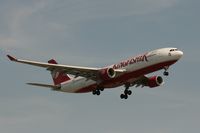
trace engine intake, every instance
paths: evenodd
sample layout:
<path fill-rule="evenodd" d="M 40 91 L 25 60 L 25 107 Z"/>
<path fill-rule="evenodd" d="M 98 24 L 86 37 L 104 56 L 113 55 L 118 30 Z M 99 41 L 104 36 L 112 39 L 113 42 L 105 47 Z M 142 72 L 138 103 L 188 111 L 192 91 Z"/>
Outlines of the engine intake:
<path fill-rule="evenodd" d="M 107 68 L 100 70 L 100 76 L 102 80 L 108 80 L 114 78 L 116 75 L 116 73 L 114 69 L 112 68 Z"/>
<path fill-rule="evenodd" d="M 148 86 L 151 88 L 157 87 L 163 84 L 164 82 L 163 83 L 163 78 L 160 76 L 152 76 L 154 77 L 150 77 L 148 80 Z"/>

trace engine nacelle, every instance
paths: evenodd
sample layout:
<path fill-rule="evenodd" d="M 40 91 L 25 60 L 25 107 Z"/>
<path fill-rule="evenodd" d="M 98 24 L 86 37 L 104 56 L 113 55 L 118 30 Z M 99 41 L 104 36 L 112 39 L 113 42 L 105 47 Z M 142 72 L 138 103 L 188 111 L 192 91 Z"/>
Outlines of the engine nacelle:
<path fill-rule="evenodd" d="M 107 68 L 100 70 L 100 78 L 103 80 L 108 80 L 114 78 L 116 75 L 116 73 L 114 69 L 112 68 Z"/>
<path fill-rule="evenodd" d="M 157 87 L 163 84 L 164 82 L 163 83 L 163 78 L 160 76 L 152 76 L 154 77 L 149 77 L 148 82 L 148 84 L 147 85 L 151 88 Z"/>

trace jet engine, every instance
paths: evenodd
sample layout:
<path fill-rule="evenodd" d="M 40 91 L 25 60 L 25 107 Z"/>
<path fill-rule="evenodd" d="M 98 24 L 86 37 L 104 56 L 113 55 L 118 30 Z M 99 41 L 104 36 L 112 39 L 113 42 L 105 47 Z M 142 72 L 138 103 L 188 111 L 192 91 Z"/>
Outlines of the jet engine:
<path fill-rule="evenodd" d="M 116 75 L 116 73 L 114 69 L 112 68 L 107 68 L 100 70 L 100 78 L 103 80 L 108 80 L 114 78 Z"/>
<path fill-rule="evenodd" d="M 163 84 L 164 82 L 163 83 L 163 78 L 160 76 L 151 76 L 153 77 L 149 77 L 147 84 L 147 86 L 149 86 L 151 88 L 157 87 Z"/>

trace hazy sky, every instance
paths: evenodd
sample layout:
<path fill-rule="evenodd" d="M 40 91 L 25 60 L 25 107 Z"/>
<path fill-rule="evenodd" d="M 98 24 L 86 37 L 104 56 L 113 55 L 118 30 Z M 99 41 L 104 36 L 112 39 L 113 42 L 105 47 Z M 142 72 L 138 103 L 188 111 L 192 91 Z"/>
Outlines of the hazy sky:
<path fill-rule="evenodd" d="M 200 101 L 199 76 L 200 61 L 198 57 L 200 56 L 200 15 L 200 0 L 27 0 L 0 0 L 0 85 L 0 132 L 5 133 L 69 133 L 87 133 L 91 132 L 98 133 L 179 133 L 196 133 L 200 131 Z M 134 94 L 127 100 L 121 100 L 120 95 L 125 88 L 121 87 L 111 90 L 105 90 L 100 97 L 90 94 L 71 94 L 55 92 L 42 88 L 29 86 L 24 83 L 30 82 L 53 83 L 49 72 L 44 69 L 20 64 L 12 63 L 7 60 L 6 55 L 8 53 L 24 59 L 29 59 L 47 62 L 50 58 L 54 58 L 63 64 L 96 67 L 100 67 L 115 63 L 130 56 L 134 55 L 161 47 L 176 47 L 184 51 L 184 56 L 178 63 L 171 67 L 169 77 L 164 77 L 166 85 L 154 89 L 146 88 L 132 88 Z M 150 75 L 162 75 L 162 71 Z"/>

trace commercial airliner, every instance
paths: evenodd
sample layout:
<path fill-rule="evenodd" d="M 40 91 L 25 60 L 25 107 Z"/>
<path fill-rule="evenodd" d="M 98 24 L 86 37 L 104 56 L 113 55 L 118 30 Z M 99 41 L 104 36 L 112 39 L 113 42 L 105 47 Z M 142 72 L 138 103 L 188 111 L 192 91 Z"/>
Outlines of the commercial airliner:
<path fill-rule="evenodd" d="M 125 87 L 124 93 L 120 95 L 120 99 L 126 99 L 133 93 L 129 88 L 133 86 L 137 87 L 141 86 L 142 87 L 146 86 L 152 88 L 157 87 L 164 84 L 163 78 L 160 76 L 154 76 L 148 77 L 144 75 L 163 69 L 164 71 L 164 76 L 168 76 L 169 74 L 168 70 L 170 66 L 178 61 L 184 53 L 176 48 L 162 48 L 139 55 L 109 66 L 101 68 L 82 67 L 76 66 L 72 66 L 59 64 L 53 59 L 49 60 L 48 63 L 43 62 L 39 62 L 27 60 L 18 59 L 9 55 L 6 56 L 12 61 L 45 68 L 50 71 L 53 79 L 54 84 L 29 83 L 26 84 L 30 85 L 50 88 L 55 91 L 74 93 L 83 93 L 92 92 L 93 95 L 100 95 L 101 91 L 105 89 L 115 88 L 124 85 Z"/>

